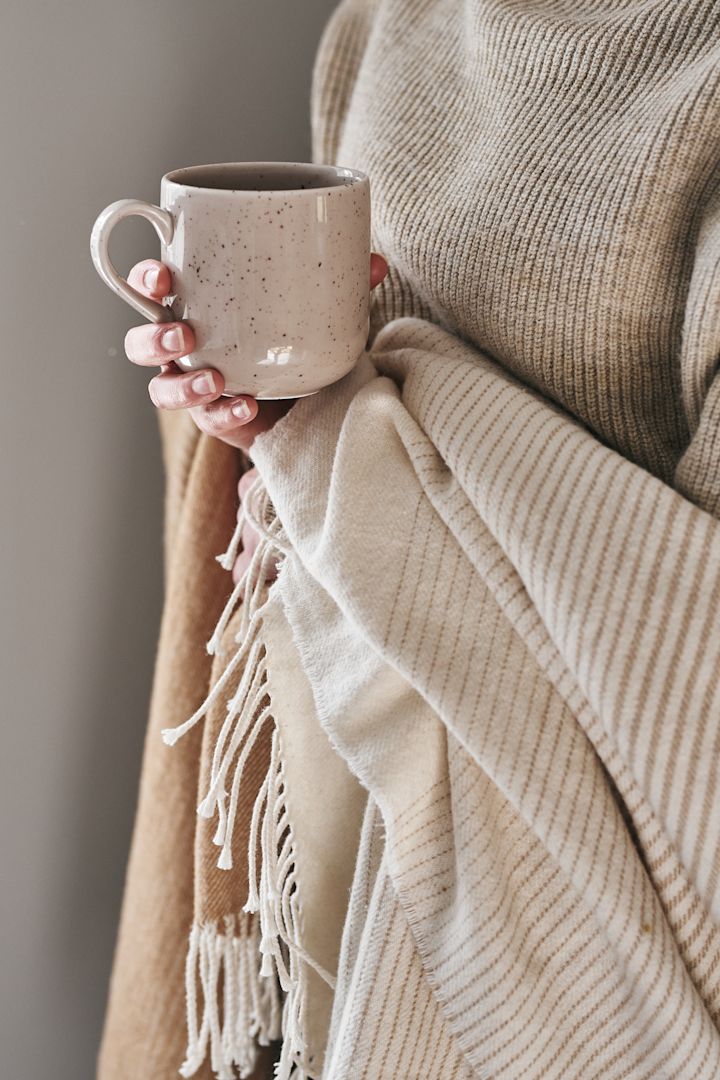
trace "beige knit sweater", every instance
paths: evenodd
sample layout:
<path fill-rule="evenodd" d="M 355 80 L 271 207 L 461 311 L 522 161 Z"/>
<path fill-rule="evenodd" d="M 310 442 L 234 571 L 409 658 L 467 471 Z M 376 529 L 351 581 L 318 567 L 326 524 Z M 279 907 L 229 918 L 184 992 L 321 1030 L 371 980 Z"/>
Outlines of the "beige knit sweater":
<path fill-rule="evenodd" d="M 720 10 L 714 0 L 470 0 L 357 0 L 340 4 L 324 33 L 316 63 L 313 102 L 314 156 L 319 160 L 355 161 L 373 177 L 373 248 L 387 256 L 391 270 L 376 299 L 374 328 L 401 315 L 416 315 L 447 327 L 581 419 L 599 439 L 717 512 L 720 494 L 704 463 L 717 428 L 720 388 L 712 385 L 718 359 L 720 306 L 718 281 Z"/>
<path fill-rule="evenodd" d="M 297 632 L 324 633 L 343 597 L 332 567 L 313 565 L 312 535 L 330 537 L 346 583 L 368 587 L 352 594 L 354 624 L 420 697 L 386 697 L 409 727 L 378 756 L 326 703 L 318 712 L 328 734 L 369 793 L 346 918 L 322 1076 L 329 1080 L 360 1077 L 714 1077 L 720 1067 L 720 841 L 717 770 L 720 741 L 720 377 L 720 7 L 710 0 L 343 0 L 326 26 L 317 56 L 312 95 L 313 157 L 366 170 L 372 181 L 373 248 L 387 257 L 391 273 L 375 295 L 368 366 L 335 391 L 298 403 L 254 455 L 298 554 L 283 597 Z M 182 973 L 193 880 L 185 849 L 194 825 L 194 792 L 179 790 L 157 732 L 187 714 L 208 688 L 201 648 L 221 605 L 223 586 L 211 564 L 229 520 L 237 462 L 178 415 L 164 420 L 168 488 L 168 593 L 142 790 L 101 1062 L 101 1078 L 174 1077 L 184 1049 Z M 373 574 L 401 568 L 404 589 L 390 619 L 373 594 Z M 355 461 L 372 467 L 324 521 L 311 518 Z M 429 783 L 409 796 L 398 780 L 412 738 L 425 749 L 415 768 Z M 207 567 L 206 604 L 189 603 L 185 554 Z M 381 402 L 394 381 L 412 426 Z M 384 470 L 390 487 L 406 475 L 406 487 L 378 512 Z M 325 674 L 308 662 L 304 673 L 321 701 Z M 346 662 L 370 663 L 348 631 Z M 293 606 L 292 581 L 305 583 L 308 610 Z M 191 761 L 198 743 L 173 749 Z"/>

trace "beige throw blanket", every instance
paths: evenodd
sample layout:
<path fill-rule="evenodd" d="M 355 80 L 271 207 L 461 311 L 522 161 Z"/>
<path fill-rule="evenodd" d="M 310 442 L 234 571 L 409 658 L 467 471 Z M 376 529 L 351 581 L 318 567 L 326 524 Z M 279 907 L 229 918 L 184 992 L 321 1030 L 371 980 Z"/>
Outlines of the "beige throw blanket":
<path fill-rule="evenodd" d="M 720 12 L 710 0 L 635 2 L 344 0 L 328 23 L 316 62 L 313 87 L 314 158 L 367 169 L 373 185 L 374 248 L 388 256 L 391 274 L 374 301 L 372 342 L 357 369 L 339 384 L 297 404 L 251 451 L 261 476 L 245 508 L 263 535 L 239 603 L 213 559 L 232 528 L 237 457 L 194 432 L 187 416 L 163 420 L 168 474 L 168 590 L 140 805 L 101 1063 L 101 1078 L 175 1076 L 185 1048 L 185 1076 L 271 1075 L 256 1046 L 283 1038 L 280 1077 L 493 1077 L 711 1078 L 720 1072 L 719 814 L 720 686 L 720 222 L 718 111 Z M 270 591 L 262 584 L 263 566 L 279 555 L 283 567 Z M 190 930 L 185 1001 L 181 975 Z"/>
<path fill-rule="evenodd" d="M 436 998 L 474 1074 L 494 1076 L 715 1076 L 720 1068 L 720 935 L 717 931 L 720 812 L 717 780 L 720 707 L 720 527 L 718 521 L 595 440 L 588 432 L 473 351 L 419 320 L 399 320 L 380 331 L 369 362 L 325 396 L 303 401 L 252 451 L 292 544 L 264 632 L 270 642 L 285 613 L 325 732 L 381 809 L 388 837 L 390 875 Z M 276 663 L 286 673 L 296 658 L 284 650 Z M 407 1075 L 395 1061 L 385 1075 Z"/>

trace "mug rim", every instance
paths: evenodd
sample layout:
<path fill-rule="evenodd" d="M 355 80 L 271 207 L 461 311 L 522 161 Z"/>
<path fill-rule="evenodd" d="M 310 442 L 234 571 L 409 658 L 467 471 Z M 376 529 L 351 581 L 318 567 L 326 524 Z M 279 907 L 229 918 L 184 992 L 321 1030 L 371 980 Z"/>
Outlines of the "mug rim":
<path fill-rule="evenodd" d="M 315 194 L 334 191 L 345 188 L 353 188 L 369 180 L 368 175 L 360 170 L 342 166 L 322 163 L 277 161 L 242 161 L 238 162 L 220 162 L 186 166 L 173 169 L 163 175 L 162 182 L 193 191 L 223 195 L 259 194 L 268 196 L 275 195 L 311 196 Z M 330 171 L 338 178 L 338 182 L 317 187 L 301 188 L 221 188 L 184 183 L 180 174 L 195 174 L 220 168 L 237 168 L 251 170 L 256 170 L 263 167 L 274 168 L 279 166 L 289 171 L 299 168 Z"/>

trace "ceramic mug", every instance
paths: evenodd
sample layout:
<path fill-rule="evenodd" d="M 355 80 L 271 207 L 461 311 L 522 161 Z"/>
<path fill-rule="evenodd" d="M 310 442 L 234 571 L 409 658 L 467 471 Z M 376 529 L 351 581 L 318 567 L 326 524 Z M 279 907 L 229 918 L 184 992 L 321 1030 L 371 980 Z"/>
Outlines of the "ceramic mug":
<path fill-rule="evenodd" d="M 329 165 L 285 162 L 244 162 L 195 166 L 175 170 L 162 177 L 160 207 L 129 198 L 115 202 L 100 213 L 92 229 L 91 254 L 97 271 L 110 288 L 153 322 L 187 321 L 194 331 L 196 346 L 194 352 L 176 362 L 183 371 L 212 367 L 224 374 L 226 395 L 247 394 L 263 400 L 307 396 L 345 376 L 366 348 L 369 331 L 370 268 L 370 189 L 367 175 L 357 170 Z M 161 241 L 161 260 L 171 268 L 173 293 L 163 305 L 139 294 L 117 273 L 107 251 L 112 227 L 132 214 L 144 217 L 153 225 Z"/>

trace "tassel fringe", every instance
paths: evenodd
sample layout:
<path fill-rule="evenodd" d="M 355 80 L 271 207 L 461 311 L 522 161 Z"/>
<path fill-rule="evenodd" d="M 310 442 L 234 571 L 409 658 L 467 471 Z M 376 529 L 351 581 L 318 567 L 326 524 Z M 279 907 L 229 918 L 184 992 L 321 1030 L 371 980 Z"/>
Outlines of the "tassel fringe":
<path fill-rule="evenodd" d="M 313 1073 L 302 1031 L 309 967 L 333 988 L 336 979 L 309 956 L 300 943 L 301 915 L 297 889 L 294 842 L 287 809 L 280 737 L 271 712 L 265 652 L 261 637 L 264 591 L 268 570 L 287 550 L 285 537 L 260 476 L 246 493 L 236 529 L 226 552 L 217 559 L 228 570 L 237 558 L 243 524 L 247 521 L 262 537 L 240 582 L 234 588 L 206 647 L 211 655 L 221 655 L 222 638 L 240 599 L 244 595 L 239 628 L 234 640 L 238 646 L 205 701 L 193 716 L 178 727 L 162 731 L 163 740 L 171 746 L 200 721 L 229 683 L 231 675 L 244 663 L 243 673 L 237 688 L 227 702 L 226 715 L 215 746 L 208 787 L 197 812 L 208 820 L 217 813 L 217 828 L 212 842 L 221 848 L 216 866 L 226 871 L 233 867 L 233 834 L 244 767 L 264 725 L 273 724 L 270 767 L 253 805 L 248 852 L 249 892 L 243 911 L 254 915 L 252 936 L 234 937 L 228 922 L 223 935 L 214 926 L 192 927 L 187 963 L 188 1053 L 180 1074 L 189 1078 L 202 1065 L 209 1048 L 212 1067 L 219 1080 L 234 1080 L 233 1065 L 239 1068 L 241 1077 L 248 1075 L 255 1042 L 283 1037 L 281 1057 L 276 1067 L 276 1080 L 309 1080 Z M 282 1013 L 268 986 L 278 993 L 277 981 L 285 995 Z M 202 1019 L 198 1019 L 197 1000 L 198 985 L 206 1003 Z M 221 995 L 224 1023 L 220 1025 L 217 1000 Z M 220 968 L 224 971 L 223 995 L 219 994 Z"/>
<path fill-rule="evenodd" d="M 243 911 L 258 914 L 262 933 L 260 947 L 262 958 L 261 974 L 276 972 L 286 997 L 283 1012 L 283 1047 L 276 1071 L 276 1080 L 305 1080 L 313 1064 L 307 1058 L 307 1049 L 302 1033 L 302 1021 L 306 999 L 308 969 L 312 968 L 330 987 L 335 988 L 335 978 L 313 959 L 300 944 L 301 913 L 298 899 L 293 838 L 285 800 L 285 785 L 279 734 L 277 727 L 273 730 L 270 768 L 257 797 L 252 816 L 248 855 L 249 877 L 249 896 Z M 258 845 L 262 853 L 259 874 L 256 859 Z"/>
<path fill-rule="evenodd" d="M 224 919 L 224 931 L 220 931 L 216 924 L 193 925 L 186 963 L 186 984 L 188 1031 L 188 1049 L 180 1073 L 184 1078 L 192 1077 L 209 1055 L 212 1068 L 219 1080 L 236 1080 L 236 1067 L 241 1078 L 250 1076 L 257 1063 L 258 1045 L 267 1045 L 282 1034 L 282 1014 L 279 989 L 275 978 L 266 978 L 261 974 L 259 960 L 260 931 L 254 920 L 239 921 L 245 930 L 240 932 L 235 918 L 230 916 Z M 202 1014 L 199 1013 L 198 989 L 202 990 Z"/>

